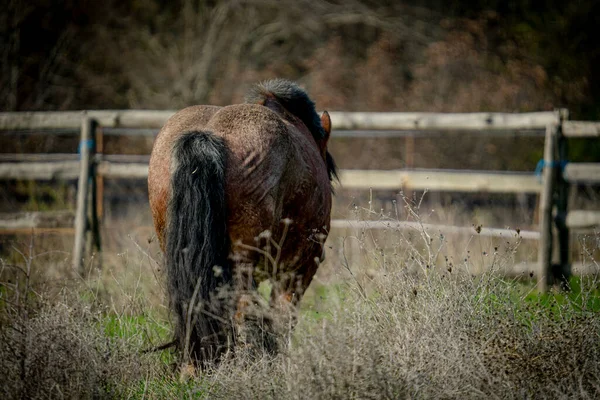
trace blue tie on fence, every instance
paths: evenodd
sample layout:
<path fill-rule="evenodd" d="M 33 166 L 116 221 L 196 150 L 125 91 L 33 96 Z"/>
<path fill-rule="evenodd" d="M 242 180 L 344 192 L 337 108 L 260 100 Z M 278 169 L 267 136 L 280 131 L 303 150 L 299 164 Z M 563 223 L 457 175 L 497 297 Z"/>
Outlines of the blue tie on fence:
<path fill-rule="evenodd" d="M 544 167 L 548 166 L 549 167 L 559 167 L 562 172 L 568 163 L 568 160 L 564 160 L 547 162 L 546 160 L 542 159 L 540 159 L 537 164 L 535 170 L 534 174 L 541 180 Z"/>
<path fill-rule="evenodd" d="M 78 154 L 81 154 L 83 148 L 92 149 L 94 146 L 94 139 L 86 139 L 88 140 L 83 140 L 79 142 L 78 149 Z"/>
<path fill-rule="evenodd" d="M 78 149 L 79 158 L 81 161 L 81 157 L 82 149 L 84 148 L 91 149 L 89 150 L 93 149 L 95 144 L 94 139 L 86 139 L 88 140 L 83 140 L 79 142 Z M 88 179 L 88 182 L 91 182 L 92 178 L 91 174 Z"/>

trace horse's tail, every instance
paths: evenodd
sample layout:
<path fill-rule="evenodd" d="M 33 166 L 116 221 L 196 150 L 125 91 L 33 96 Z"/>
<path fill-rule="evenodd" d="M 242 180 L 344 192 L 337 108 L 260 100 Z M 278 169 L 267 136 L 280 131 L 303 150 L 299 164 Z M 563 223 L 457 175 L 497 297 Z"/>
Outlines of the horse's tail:
<path fill-rule="evenodd" d="M 232 281 L 231 265 L 228 261 L 229 241 L 226 222 L 225 175 L 227 152 L 223 139 L 209 132 L 189 132 L 177 139 L 173 148 L 170 201 L 168 211 L 168 222 L 166 240 L 166 259 L 171 308 L 176 317 L 175 342 L 185 358 L 190 357 L 191 361 L 204 363 L 217 359 L 221 353 L 227 349 L 231 331 L 227 301 L 217 294 L 218 289 Z"/>

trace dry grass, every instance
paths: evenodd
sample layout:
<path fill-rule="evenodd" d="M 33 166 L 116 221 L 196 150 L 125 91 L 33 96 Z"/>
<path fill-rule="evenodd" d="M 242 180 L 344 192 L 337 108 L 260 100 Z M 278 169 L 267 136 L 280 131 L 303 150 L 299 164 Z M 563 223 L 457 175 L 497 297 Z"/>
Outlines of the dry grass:
<path fill-rule="evenodd" d="M 101 274 L 94 271 L 85 279 L 70 268 L 70 259 L 61 251 L 45 251 L 41 248 L 50 243 L 58 245 L 55 239 L 37 241 L 32 237 L 28 244 L 14 242 L 8 257 L 0 258 L 0 386 L 0 397 L 8 399 L 17 398 L 111 398 L 125 396 L 140 381 L 156 369 L 155 361 L 142 355 L 141 350 L 150 345 L 165 327 L 156 324 L 150 315 L 144 315 L 149 309 L 134 308 L 139 299 L 136 282 L 127 274 L 121 274 L 122 282 L 116 285 L 112 268 L 108 268 Z M 152 332 L 136 323 L 141 320 L 148 324 Z M 127 295 L 123 285 L 127 286 Z"/>
<path fill-rule="evenodd" d="M 526 301 L 525 295 L 516 295 L 514 284 L 489 275 L 474 279 L 465 275 L 431 272 L 420 276 L 394 269 L 370 281 L 368 289 L 356 282 L 343 291 L 343 298 L 336 302 L 316 321 L 304 318 L 294 333 L 293 339 L 276 358 L 253 361 L 240 357 L 224 364 L 208 378 L 212 385 L 207 397 L 236 398 L 427 398 L 558 398 L 567 397 L 596 398 L 600 392 L 600 322 L 590 307 L 581 309 L 573 303 L 542 305 Z"/>
<path fill-rule="evenodd" d="M 68 263 L 50 262 L 40 254 L 31 256 L 32 248 L 17 248 L 23 255 L 3 259 L 0 292 L 0 373 L 4 398 L 284 398 L 598 398 L 600 391 L 600 283 L 593 277 L 572 280 L 572 293 L 538 294 L 532 284 L 504 278 L 497 272 L 514 260 L 522 243 L 517 236 L 499 244 L 474 235 L 469 238 L 432 237 L 420 231 L 404 232 L 390 230 L 373 235 L 358 232 L 351 237 L 330 237 L 327 260 L 301 304 L 296 329 L 290 330 L 290 313 L 272 315 L 279 330 L 280 351 L 275 357 L 255 348 L 243 348 L 214 369 L 182 382 L 169 352 L 142 354 L 143 350 L 167 341 L 171 332 L 161 287 L 160 261 L 156 261 L 154 243 L 131 240 L 116 254 L 105 252 L 103 270 L 91 269 L 91 276 L 85 280 L 72 273 L 66 284 L 42 278 L 68 272 Z M 475 275 L 470 272 L 485 265 L 491 272 Z M 597 243 L 598 238 L 590 235 L 584 243 Z"/>
<path fill-rule="evenodd" d="M 597 398 L 600 393 L 600 320 L 598 316 L 600 282 L 594 277 L 572 280 L 572 293 L 539 294 L 532 285 L 503 277 L 497 273 L 513 260 L 521 241 L 516 235 L 499 248 L 493 241 L 485 242 L 475 234 L 457 249 L 454 242 L 417 231 L 410 234 L 390 230 L 377 236 L 363 233 L 351 238 L 341 238 L 340 243 L 351 241 L 359 243 L 360 268 L 350 262 L 345 253 L 348 249 L 341 244 L 337 248 L 339 255 L 329 266 L 337 277 L 338 285 L 317 286 L 305 301 L 299 324 L 294 332 L 283 332 L 280 355 L 256 360 L 255 352 L 238 355 L 218 368 L 203 381 L 203 392 L 209 398 L 519 398 Z M 444 255 L 449 251 L 463 254 L 461 260 L 452 266 Z"/>
<path fill-rule="evenodd" d="M 41 398 L 99 398 L 116 397 L 125 391 L 126 387 L 141 376 L 147 367 L 138 358 L 130 339 L 123 340 L 107 337 L 101 324 L 101 316 L 89 309 L 79 306 L 68 305 L 62 302 L 52 307 L 45 307 L 29 317 L 24 315 L 12 318 L 0 331 L 0 373 L 4 382 L 2 386 L 2 397 L 7 399 L 16 398 L 36 399 Z"/>

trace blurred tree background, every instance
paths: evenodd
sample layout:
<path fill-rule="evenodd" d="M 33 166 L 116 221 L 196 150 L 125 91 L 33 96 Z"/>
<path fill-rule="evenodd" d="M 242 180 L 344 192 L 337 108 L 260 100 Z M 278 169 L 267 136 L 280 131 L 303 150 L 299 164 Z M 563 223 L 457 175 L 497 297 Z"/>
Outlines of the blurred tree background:
<path fill-rule="evenodd" d="M 289 0 L 108 0 L 103 2 L 67 0 L 8 0 L 0 11 L 1 58 L 0 63 L 0 107 L 2 111 L 126 108 L 176 109 L 196 103 L 225 104 L 241 102 L 248 85 L 259 80 L 281 76 L 301 82 L 322 110 L 475 112 L 479 111 L 536 111 L 567 107 L 573 119 L 600 119 L 600 76 L 594 68 L 600 64 L 600 48 L 595 41 L 600 23 L 600 1 L 471 1 Z M 589 152 L 581 158 L 597 158 L 598 147 Z"/>

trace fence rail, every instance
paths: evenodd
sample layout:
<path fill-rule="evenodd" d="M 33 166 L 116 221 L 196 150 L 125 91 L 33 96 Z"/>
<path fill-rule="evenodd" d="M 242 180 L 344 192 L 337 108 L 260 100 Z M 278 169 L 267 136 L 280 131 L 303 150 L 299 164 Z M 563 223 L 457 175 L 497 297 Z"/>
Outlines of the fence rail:
<path fill-rule="evenodd" d="M 576 137 L 580 138 L 585 137 L 600 137 L 600 122 L 580 121 L 564 121 L 562 127 L 562 134 L 566 137 Z"/>
<path fill-rule="evenodd" d="M 542 187 L 541 180 L 532 173 L 507 173 L 495 171 L 466 171 L 444 170 L 422 170 L 414 169 L 410 170 L 340 170 L 340 180 L 343 189 L 381 189 L 396 190 L 400 189 L 411 190 L 420 190 L 466 192 L 515 193 L 539 193 Z"/>
<path fill-rule="evenodd" d="M 65 226 L 73 226 L 75 215 L 73 211 L 49 211 L 45 212 L 28 212 L 6 213 L 0 213 L 0 228 L 8 230 L 48 229 L 67 227 Z"/>
<path fill-rule="evenodd" d="M 402 169 L 398 170 L 339 170 L 341 189 L 410 190 L 420 190 L 466 192 L 515 193 L 539 193 L 542 187 L 541 180 L 532 173 L 507 173 L 496 171 L 468 171 Z M 10 162 L 0 163 L 0 179 L 45 180 L 52 180 L 56 179 L 71 180 L 78 178 L 80 170 L 80 161 L 55 161 L 37 162 Z M 128 157 L 120 157 L 120 162 L 110 161 L 101 161 L 106 157 L 97 157 L 97 175 L 106 178 L 137 179 L 146 179 L 148 174 L 148 162 L 127 162 Z"/>
<path fill-rule="evenodd" d="M 473 227 L 462 227 L 447 225 L 431 224 L 407 221 L 388 221 L 384 220 L 380 221 L 338 220 L 331 220 L 331 228 L 340 229 L 345 229 L 349 228 L 356 229 L 373 229 L 380 230 L 384 229 L 397 230 L 409 230 L 421 232 L 449 234 L 458 234 L 488 237 L 520 238 L 531 240 L 538 240 L 540 236 L 538 231 L 527 231 L 512 229 L 504 229 L 480 227 L 478 231 Z"/>
<path fill-rule="evenodd" d="M 332 120 L 332 125 L 338 130 L 509 130 L 543 129 L 549 125 L 558 124 L 560 120 L 560 111 L 524 113 L 436 113 L 418 112 L 414 113 L 376 112 L 338 112 L 334 111 L 329 113 Z M 0 113 L 0 130 L 65 129 L 80 129 L 82 111 L 74 111 L 70 112 L 30 112 Z M 128 128 L 159 129 L 175 111 L 153 110 L 106 110 L 102 111 L 88 111 L 87 115 L 97 121 L 100 126 L 108 128 Z"/>
<path fill-rule="evenodd" d="M 567 164 L 564 169 L 563 174 L 564 179 L 571 183 L 600 183 L 600 164 L 596 163 L 577 163 L 575 164 Z"/>
<path fill-rule="evenodd" d="M 80 171 L 80 161 L 56 161 L 54 162 L 22 162 L 0 163 L 0 179 L 35 180 L 69 180 L 78 178 Z"/>

